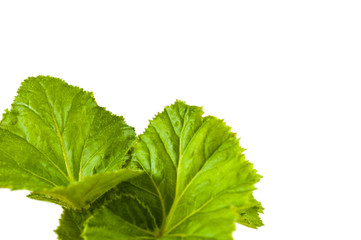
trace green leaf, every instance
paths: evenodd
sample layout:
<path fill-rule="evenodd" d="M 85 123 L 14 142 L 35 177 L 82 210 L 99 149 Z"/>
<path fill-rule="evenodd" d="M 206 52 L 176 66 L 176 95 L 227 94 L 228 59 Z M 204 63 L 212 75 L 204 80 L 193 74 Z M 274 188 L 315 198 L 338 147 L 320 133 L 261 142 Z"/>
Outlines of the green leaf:
<path fill-rule="evenodd" d="M 32 198 L 54 202 L 67 207 L 76 208 L 87 208 L 94 201 L 107 191 L 121 182 L 139 174 L 141 172 L 127 169 L 120 169 L 128 159 L 127 153 L 135 139 L 135 130 L 126 124 L 123 117 L 117 116 L 97 105 L 92 93 L 84 91 L 80 88 L 68 85 L 63 80 L 47 76 L 39 76 L 26 79 L 22 84 L 12 105 L 11 111 L 6 111 L 0 124 L 0 187 L 14 189 L 26 189 L 34 192 L 29 196 Z"/>
<path fill-rule="evenodd" d="M 132 160 L 143 167 L 146 173 L 119 185 L 121 198 L 114 200 L 99 210 L 85 222 L 83 235 L 85 240 L 112 239 L 162 239 L 166 240 L 185 239 L 189 240 L 210 239 L 232 239 L 232 233 L 235 229 L 235 221 L 243 223 L 244 216 L 258 216 L 258 212 L 244 213 L 240 209 L 251 209 L 254 205 L 252 193 L 260 177 L 253 168 L 252 164 L 245 160 L 242 149 L 236 136 L 224 122 L 214 117 L 202 117 L 203 113 L 201 108 L 187 105 L 183 102 L 177 101 L 155 117 L 134 146 Z M 249 219 L 250 224 L 244 224 L 252 227 L 253 220 Z"/>
<path fill-rule="evenodd" d="M 262 207 L 261 203 L 256 200 L 251 195 L 250 202 L 251 202 L 250 206 L 237 206 L 239 207 L 233 206 L 233 210 L 236 215 L 236 222 L 251 228 L 255 228 L 256 229 L 264 225 L 260 217 L 259 218 L 259 213 L 263 213 L 264 208 Z"/>
<path fill-rule="evenodd" d="M 82 181 L 78 182 L 71 183 L 65 187 L 56 187 L 52 189 L 39 191 L 29 194 L 28 197 L 34 199 L 39 200 L 43 200 L 56 203 L 68 208 L 80 209 L 85 207 L 83 206 L 87 206 L 110 189 L 118 184 L 123 181 L 138 175 L 140 171 L 134 171 L 127 169 L 120 169 L 120 170 L 109 172 L 103 173 L 99 173 L 93 176 L 85 177 Z"/>
<path fill-rule="evenodd" d="M 120 199 L 122 197 L 121 184 L 120 186 L 113 188 L 95 201 L 91 205 L 88 209 L 75 210 L 67 208 L 63 208 L 63 213 L 59 222 L 60 223 L 56 231 L 59 240 L 80 240 L 85 239 L 81 235 L 84 229 L 84 224 L 89 217 L 90 217 L 98 210 L 108 203 L 116 199 Z"/>
<path fill-rule="evenodd" d="M 91 215 L 85 214 L 85 213 L 67 209 L 64 209 L 63 213 L 59 222 L 60 224 L 57 230 L 54 231 L 58 234 L 58 239 L 63 240 L 82 240 L 84 239 L 80 236 L 83 230 L 83 225 L 84 221 Z"/>

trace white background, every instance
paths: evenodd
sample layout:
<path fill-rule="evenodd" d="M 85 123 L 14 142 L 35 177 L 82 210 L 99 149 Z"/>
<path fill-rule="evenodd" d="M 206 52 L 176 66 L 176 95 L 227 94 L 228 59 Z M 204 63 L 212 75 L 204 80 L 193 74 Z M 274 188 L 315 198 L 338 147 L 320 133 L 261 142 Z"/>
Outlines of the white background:
<path fill-rule="evenodd" d="M 359 1 L 321 1 L 315 0 L 287 1 L 79 1 L 0 1 L 0 111 L 9 108 L 21 81 L 29 76 L 50 75 L 62 78 L 69 83 L 94 92 L 98 103 L 114 113 L 124 116 L 129 124 L 135 127 L 138 133 L 142 132 L 153 115 L 177 99 L 185 100 L 188 104 L 204 106 L 205 113 L 224 119 L 241 138 L 241 145 L 247 149 L 246 156 L 264 177 L 258 185 L 255 194 L 266 209 L 262 218 L 266 226 L 256 230 L 238 226 L 233 238 L 240 240 L 360 239 L 361 211 L 360 183 L 361 141 L 361 6 Z M 0 192 L 0 239 L 9 240 L 29 239 L 44 240 L 57 239 L 52 231 L 56 228 L 61 211 L 58 206 L 25 198 L 26 192 L 2 190 Z"/>

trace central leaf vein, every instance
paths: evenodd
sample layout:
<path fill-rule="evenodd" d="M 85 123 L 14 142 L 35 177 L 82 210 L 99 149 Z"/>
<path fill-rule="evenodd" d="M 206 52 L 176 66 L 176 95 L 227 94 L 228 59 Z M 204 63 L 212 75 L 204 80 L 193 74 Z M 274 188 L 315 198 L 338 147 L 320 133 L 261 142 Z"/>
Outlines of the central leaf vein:
<path fill-rule="evenodd" d="M 74 181 L 74 177 L 71 170 L 69 160 L 67 155 L 63 138 L 60 132 L 60 130 L 54 114 L 53 108 L 50 102 L 48 95 L 44 86 L 39 82 L 40 85 L 43 89 L 48 103 L 49 109 L 51 113 L 52 119 L 54 123 L 56 129 L 56 133 L 58 137 L 61 147 L 64 160 L 68 174 L 69 178 L 70 178 L 70 182 L 72 182 Z"/>

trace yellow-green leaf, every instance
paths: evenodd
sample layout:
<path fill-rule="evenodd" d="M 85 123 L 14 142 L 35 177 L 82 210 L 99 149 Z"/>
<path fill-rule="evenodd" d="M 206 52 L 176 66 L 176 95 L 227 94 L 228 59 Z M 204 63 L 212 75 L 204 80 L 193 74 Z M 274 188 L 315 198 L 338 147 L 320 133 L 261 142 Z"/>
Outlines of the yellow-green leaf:
<path fill-rule="evenodd" d="M 77 209 L 89 207 L 90 203 L 121 182 L 139 174 L 139 171 L 126 169 L 120 170 L 129 157 L 127 153 L 135 139 L 134 129 L 126 124 L 123 117 L 117 116 L 97 105 L 92 93 L 85 91 L 80 88 L 69 85 L 60 79 L 47 76 L 30 77 L 23 82 L 13 103 L 10 111 L 6 111 L 0 124 L 0 187 L 14 189 L 25 189 L 33 192 L 30 196 L 37 199 L 55 202 L 64 206 Z"/>
<path fill-rule="evenodd" d="M 213 117 L 203 117 L 202 108 L 187 105 L 183 102 L 177 101 L 155 117 L 134 146 L 132 160 L 137 164 L 141 165 L 146 174 L 129 180 L 120 184 L 119 188 L 122 194 L 136 196 L 136 201 L 127 204 L 122 198 L 114 200 L 99 210 L 85 222 L 85 228 L 82 236 L 87 240 L 109 239 L 153 239 L 174 240 L 178 239 L 197 240 L 203 239 L 232 240 L 232 233 L 235 229 L 235 222 L 245 223 L 245 217 L 248 217 L 247 226 L 259 225 L 253 217 L 258 216 L 258 211 L 247 211 L 254 206 L 252 192 L 260 177 L 253 168 L 252 164 L 245 160 L 244 151 L 239 145 L 239 139 L 223 121 Z"/>

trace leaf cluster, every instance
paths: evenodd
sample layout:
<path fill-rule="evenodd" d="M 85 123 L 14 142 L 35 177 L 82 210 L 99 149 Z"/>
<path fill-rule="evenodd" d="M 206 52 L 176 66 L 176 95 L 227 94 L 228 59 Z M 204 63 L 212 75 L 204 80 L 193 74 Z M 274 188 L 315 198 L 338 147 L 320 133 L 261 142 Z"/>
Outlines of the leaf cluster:
<path fill-rule="evenodd" d="M 25 189 L 30 191 L 29 198 L 60 204 L 64 210 L 56 233 L 61 240 L 139 239 L 188 240 L 214 239 L 231 240 L 236 222 L 252 228 L 256 228 L 263 225 L 259 215 L 263 210 L 261 204 L 255 200 L 252 193 L 261 177 L 245 158 L 237 137 L 223 121 L 211 116 L 204 117 L 202 107 L 190 106 L 179 100 L 167 107 L 152 119 L 143 134 L 136 136 L 134 129 L 126 124 L 123 117 L 117 116 L 98 106 L 92 94 L 80 88 L 69 85 L 60 79 L 47 76 L 39 76 L 26 79 L 19 89 L 10 111 L 6 111 L 0 124 L 0 187 L 14 190 Z"/>

